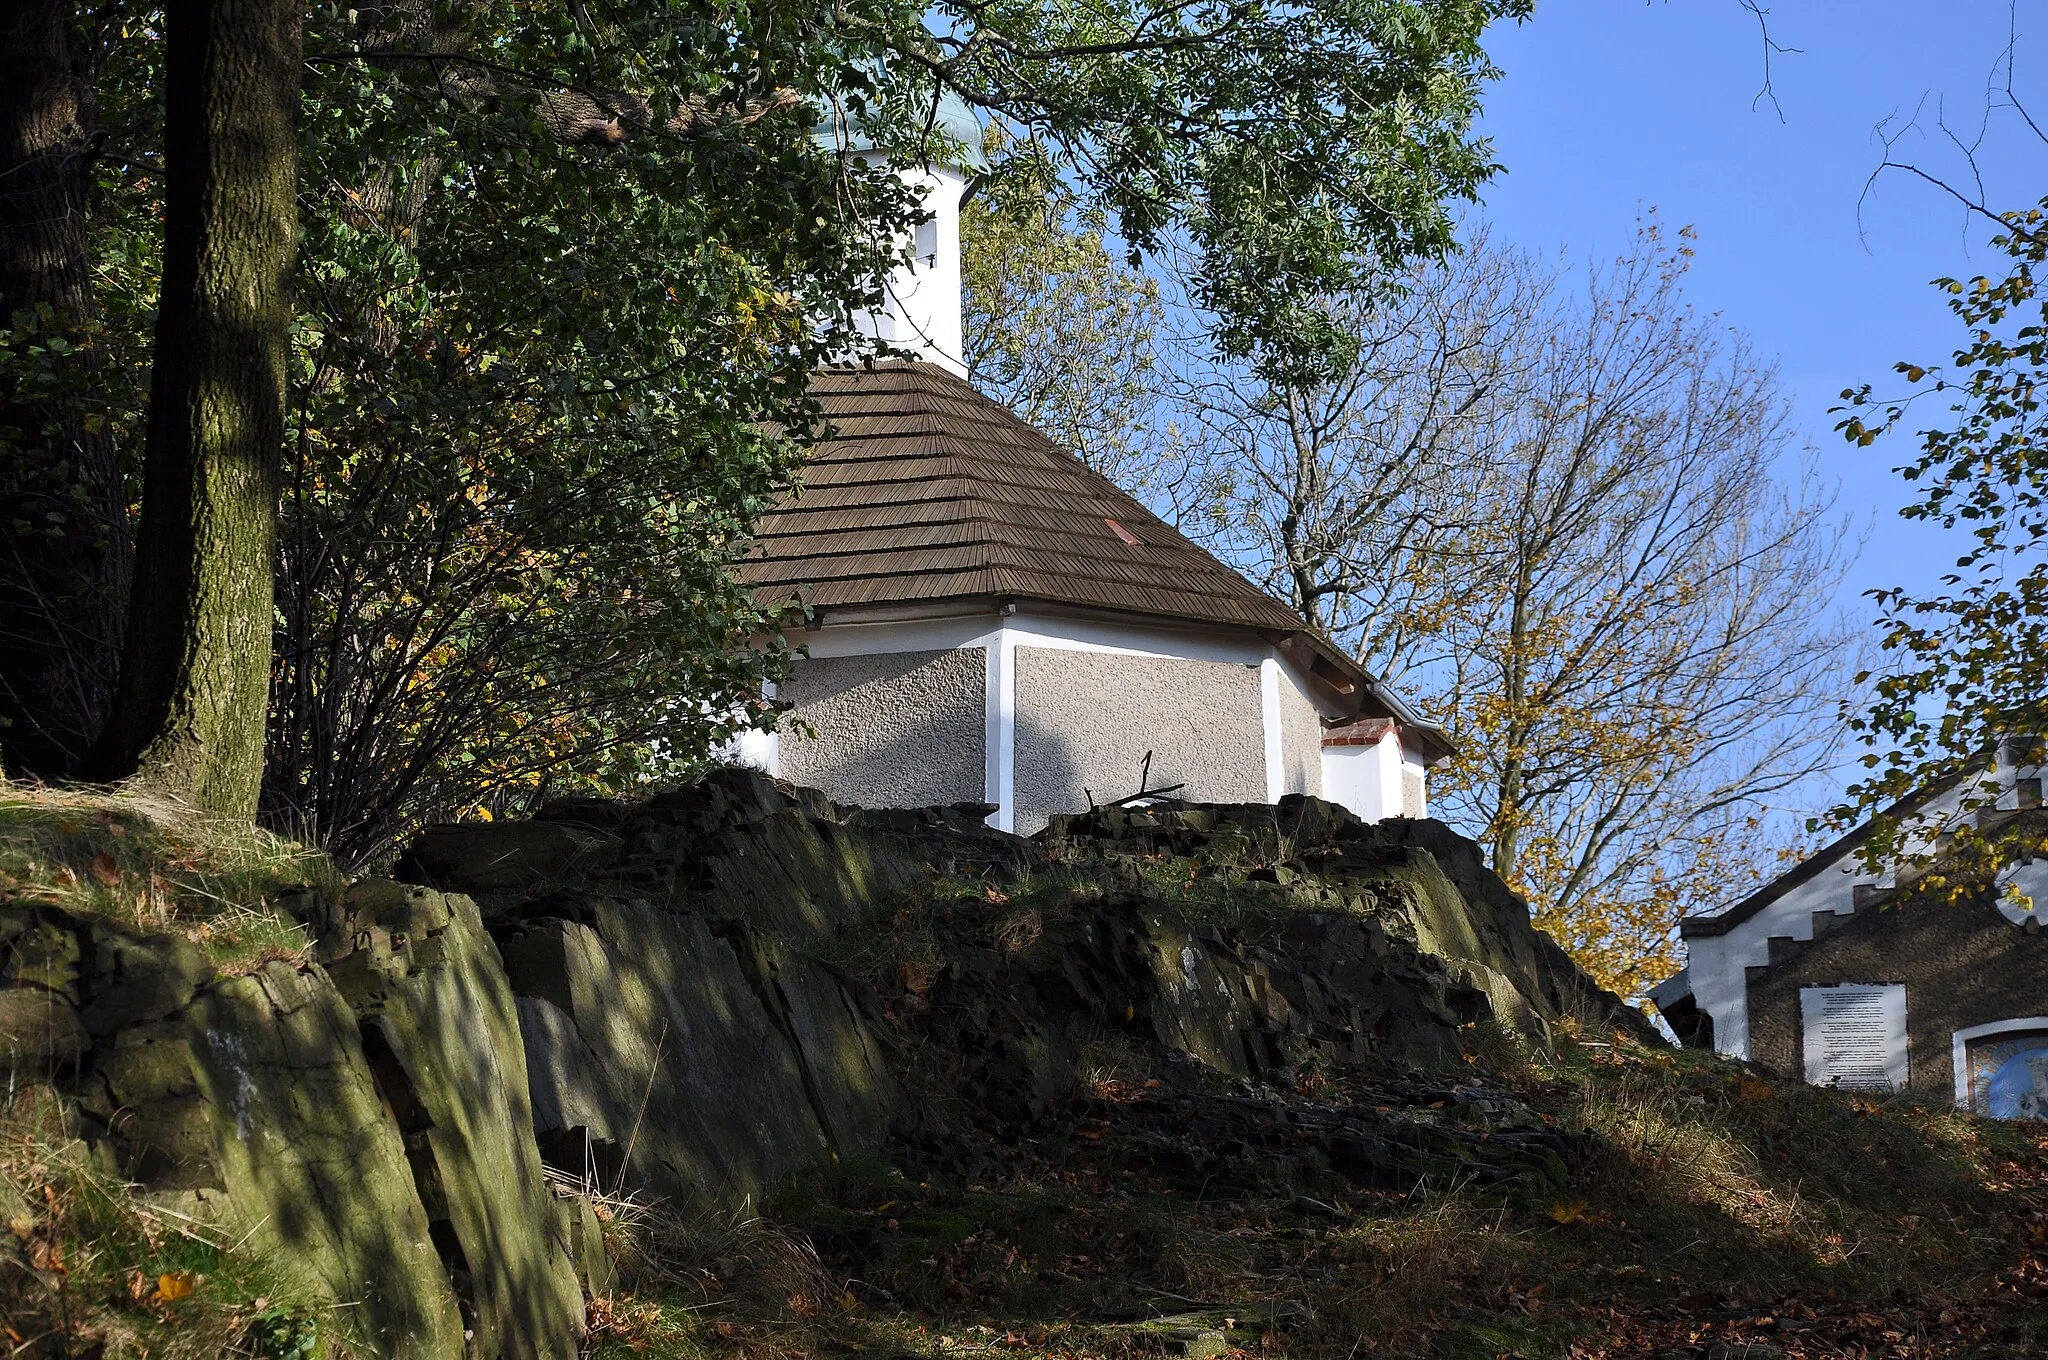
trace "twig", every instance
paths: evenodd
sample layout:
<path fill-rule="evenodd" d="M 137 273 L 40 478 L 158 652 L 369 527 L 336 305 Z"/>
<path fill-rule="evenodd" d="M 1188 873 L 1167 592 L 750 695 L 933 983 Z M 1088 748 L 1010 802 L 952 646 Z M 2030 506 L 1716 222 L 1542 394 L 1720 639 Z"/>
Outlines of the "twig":
<path fill-rule="evenodd" d="M 1116 800 L 1106 806 L 1114 808 L 1124 806 L 1142 799 L 1159 797 L 1180 791 L 1186 787 L 1185 783 L 1179 783 L 1152 790 L 1143 790 Z"/>
<path fill-rule="evenodd" d="M 259 1219 L 246 1233 L 223 1253 L 230 1255 L 237 1251 L 249 1241 L 268 1221 L 270 1215 L 266 1214 L 263 1218 Z"/>
<path fill-rule="evenodd" d="M 651 1093 L 664 1053 L 668 1018 L 664 1017 L 649 1075 L 624 1154 L 613 1192 L 615 1196 L 622 1192 L 624 1179 L 637 1139 L 637 1135 L 648 1104 L 651 1099 Z"/>
<path fill-rule="evenodd" d="M 1763 8 L 1758 0 L 1740 0 L 1742 7 L 1757 19 L 1762 44 L 1763 74 L 1762 85 L 1752 102 L 1752 110 L 1765 99 L 1769 99 L 1781 122 L 1785 122 L 1783 111 L 1776 96 L 1772 79 L 1771 60 L 1773 53 L 1788 54 L 1803 54 L 1802 49 L 1788 47 L 1777 42 L 1771 37 L 1768 22 L 1769 10 Z"/>

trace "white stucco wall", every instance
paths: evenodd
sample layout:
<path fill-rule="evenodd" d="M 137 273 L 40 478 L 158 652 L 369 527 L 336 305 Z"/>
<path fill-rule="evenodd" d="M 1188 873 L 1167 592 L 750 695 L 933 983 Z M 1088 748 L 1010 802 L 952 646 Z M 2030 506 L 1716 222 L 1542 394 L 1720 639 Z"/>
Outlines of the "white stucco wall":
<path fill-rule="evenodd" d="M 1403 758 L 1398 735 L 1391 729 L 1374 745 L 1335 745 L 1321 747 L 1323 797 L 1342 805 L 1366 821 L 1404 815 Z"/>
<path fill-rule="evenodd" d="M 777 765 L 780 776 L 819 789 L 838 802 L 862 806 L 924 806 L 981 800 L 985 782 L 985 652 L 965 648 L 814 658 L 797 662 L 780 693 L 793 703 L 796 722 L 786 722 L 780 735 Z"/>
<path fill-rule="evenodd" d="M 1276 662 L 1273 667 L 1277 673 L 1277 698 L 1280 727 L 1280 782 L 1273 799 L 1286 794 L 1304 794 L 1324 797 L 1324 768 L 1322 758 L 1323 716 L 1305 691 L 1301 681 Z"/>
<path fill-rule="evenodd" d="M 1260 670 L 1258 665 L 1025 645 L 1016 649 L 1015 830 L 1027 835 L 1043 826 L 1051 813 L 1085 811 L 1090 801 L 1107 802 L 1137 792 L 1147 753 L 1151 756 L 1146 788 L 1179 786 L 1176 797 L 1209 802 L 1259 802 L 1268 800 L 1267 748 Z"/>
<path fill-rule="evenodd" d="M 1418 820 L 1428 816 L 1427 781 L 1427 767 L 1418 759 L 1403 752 L 1401 778 L 1402 783 L 1401 816 Z"/>
<path fill-rule="evenodd" d="M 990 824 L 1020 832 L 1034 829 L 1066 794 L 1053 795 L 1048 768 L 1069 758 L 1051 747 L 1105 749 L 1081 714 L 1108 706 L 1131 712 L 1131 704 L 1114 697 L 1120 688 L 1153 686 L 1152 676 L 1201 677 L 1180 685 L 1179 704 L 1210 725 L 1209 755 L 1229 776 L 1193 780 L 1187 796 L 1258 801 L 1292 792 L 1321 793 L 1320 720 L 1306 679 L 1257 634 L 1122 623 L 1018 612 L 1003 616 L 993 612 L 902 621 L 828 624 L 801 637 L 812 659 L 877 658 L 970 649 L 980 653 L 983 775 L 979 798 L 999 807 Z M 1084 784 L 1102 798 L 1132 792 L 1144 750 L 1155 750 L 1155 785 L 1174 782 L 1162 774 L 1176 738 L 1138 745 L 1100 773 L 1106 787 L 1096 788 L 1092 765 Z M 785 722 L 785 729 L 750 758 L 801 782 L 803 766 L 790 760 L 795 725 Z M 1090 664 L 1077 659 L 1087 655 L 1197 664 L 1196 669 L 1176 672 L 1172 666 Z M 1020 670 L 1061 677 L 1049 688 L 1019 695 Z M 1028 816 L 1017 784 L 1020 770 L 1032 781 Z M 794 719 L 804 719 L 809 699 L 793 690 Z M 1067 658 L 1044 656 L 1019 664 L 1020 653 L 1071 653 Z M 921 791 L 889 796 L 899 806 L 921 796 Z M 882 690 L 870 690 L 869 699 L 893 703 Z M 1148 713 L 1163 701 L 1146 699 Z"/>

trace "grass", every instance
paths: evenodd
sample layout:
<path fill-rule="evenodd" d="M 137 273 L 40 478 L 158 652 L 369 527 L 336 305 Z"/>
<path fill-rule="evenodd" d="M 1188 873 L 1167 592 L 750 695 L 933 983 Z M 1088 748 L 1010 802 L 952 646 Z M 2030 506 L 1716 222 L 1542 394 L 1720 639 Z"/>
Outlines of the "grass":
<path fill-rule="evenodd" d="M 758 1360 L 787 1356 L 1013 1356 L 1057 1360 L 1210 1353 L 1339 1360 L 1370 1356 L 1606 1358 L 1743 1354 L 1766 1356 L 2017 1356 L 2048 1349 L 2048 1135 L 1902 1099 L 1871 1100 L 1779 1082 L 1717 1059 L 1563 1034 L 1554 1053 L 1523 1058 L 1475 1033 L 1475 1053 L 1506 1064 L 1489 1089 L 1563 1135 L 1571 1150 L 1564 1185 L 1536 1176 L 1486 1188 L 1450 1183 L 1370 1190 L 1318 1172 L 1194 1179 L 1164 1170 L 1116 1124 L 1117 1101 L 1143 1098 L 1142 1054 L 1106 1050 L 1086 1066 L 1074 1109 L 989 1151 L 998 1170 L 968 1180 L 900 1164 L 862 1164 L 781 1192 L 765 1205 L 758 1231 L 817 1246 L 818 1281 L 795 1294 L 747 1284 L 749 1267 L 729 1261 L 681 1292 L 665 1277 L 630 1271 L 625 1292 L 607 1304 L 599 1354 Z M 1338 1108 L 1386 1098 L 1368 1076 L 1318 1075 L 1315 1102 Z M 1449 1118 L 1454 1111 L 1388 1111 L 1389 1117 Z"/>
<path fill-rule="evenodd" d="M 0 905 L 50 904 L 79 915 L 104 917 L 145 931 L 180 933 L 197 945 L 223 974 L 251 971 L 271 958 L 302 959 L 310 944 L 301 926 L 278 902 L 288 893 L 309 888 L 338 892 L 344 879 L 326 855 L 247 826 L 212 822 L 189 809 L 124 794 L 60 790 L 0 786 Z"/>
<path fill-rule="evenodd" d="M 1559 1026 L 1551 1051 L 1473 1027 L 1458 1080 L 1296 1063 L 1290 1091 L 1196 1073 L 1126 1035 L 1101 1035 L 1083 1048 L 1074 1089 L 1035 1125 L 1002 1131 L 956 1095 L 930 1101 L 953 1141 L 842 1162 L 739 1213 L 706 1214 L 593 1193 L 620 1282 L 589 1305 L 593 1357 L 1109 1360 L 1212 1355 L 1319 1360 L 1413 1357 L 1546 1360 L 2016 1356 L 2048 1352 L 2048 1130 L 1984 1122 L 1939 1106 L 1813 1090 L 1700 1054 L 1671 1052 Z M 0 1356 L 98 1355 L 310 1357 L 332 1323 L 279 1296 L 261 1259 L 111 1176 L 31 1087 L 0 1096 Z M 306 849 L 118 797 L 0 790 L 0 903 L 50 904 L 192 939 L 230 972 L 306 948 L 280 898 L 300 888 L 338 889 L 332 864 Z M 923 986 L 965 945 L 1016 956 L 1114 891 L 1141 891 L 1208 919 L 1234 920 L 1304 902 L 1295 884 L 1246 888 L 1242 871 L 1159 857 L 1098 872 L 1067 866 L 1018 884 L 955 880 L 899 901 L 841 941 L 835 959 L 886 995 L 908 1085 L 918 1090 L 920 1063 L 943 1060 L 944 1024 L 921 1009 Z M 1161 1130 L 1205 1100 L 1274 1123 L 1324 1114 L 1410 1141 L 1447 1127 L 1524 1173 L 1490 1180 L 1439 1170 L 1394 1184 L 1357 1182 L 1277 1141 L 1186 1165 L 1162 1152 Z M 1515 1161 L 1517 1130 L 1541 1133 L 1552 1158 Z"/>
<path fill-rule="evenodd" d="M 146 1356 L 172 1360 L 233 1356 L 312 1360 L 320 1342 L 320 1317 L 287 1301 L 262 1261 L 217 1228 L 182 1214 L 168 1203 L 153 1203 L 107 1172 L 69 1126 L 66 1107 L 44 1086 L 10 1090 L 0 1102 L 0 1333 L 8 1357 Z"/>
<path fill-rule="evenodd" d="M 1561 1139 L 1562 1164 L 1490 1186 L 1446 1177 L 1370 1189 L 1313 1166 L 1282 1161 L 1190 1176 L 1160 1165 L 1145 1131 L 1118 1119 L 1166 1079 L 1162 1055 L 1116 1035 L 1085 1046 L 1070 1103 L 1024 1133 L 974 1132 L 975 1110 L 933 1099 L 935 1113 L 974 1145 L 948 1167 L 903 1149 L 892 1164 L 852 1166 L 770 1197 L 759 1230 L 812 1244 L 831 1284 L 801 1291 L 808 1305 L 714 1268 L 682 1292 L 657 1272 L 627 1270 L 598 1353 L 746 1360 L 791 1356 L 939 1357 L 986 1354 L 1064 1360 L 1212 1353 L 1327 1360 L 1390 1356 L 1599 1360 L 1878 1356 L 2005 1357 L 2048 1352 L 2048 1130 L 1989 1122 L 1908 1098 L 1870 1099 L 1773 1079 L 1745 1066 L 1559 1027 L 1550 1052 L 1485 1026 L 1467 1030 L 1466 1069 L 1490 1094 L 1469 1108 L 1403 1105 L 1397 1082 L 1298 1063 L 1289 1102 L 1383 1118 L 1389 1129 L 1465 1120 L 1476 1130 L 1534 1124 Z M 900 1057 L 912 1066 L 946 1059 L 919 987 L 963 944 L 1014 954 L 1109 891 L 1136 890 L 1209 920 L 1237 920 L 1308 904 L 1296 884 L 1244 889 L 1242 871 L 1164 857 L 1124 861 L 1108 876 L 1069 865 L 1019 883 L 949 882 L 896 904 L 844 940 L 839 961 L 889 997 Z"/>

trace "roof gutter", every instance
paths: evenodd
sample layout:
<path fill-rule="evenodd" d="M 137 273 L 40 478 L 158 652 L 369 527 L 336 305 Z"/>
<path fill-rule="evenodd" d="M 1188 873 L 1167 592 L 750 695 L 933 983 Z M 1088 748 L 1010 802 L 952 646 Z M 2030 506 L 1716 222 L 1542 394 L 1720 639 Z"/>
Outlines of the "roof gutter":
<path fill-rule="evenodd" d="M 1315 630 L 1303 628 L 1268 638 L 1281 648 L 1310 653 L 1301 664 L 1315 677 L 1355 704 L 1353 717 L 1385 717 L 1393 720 L 1401 727 L 1403 748 L 1421 758 L 1426 766 L 1436 766 L 1456 754 L 1456 747 L 1440 726 L 1428 720 L 1336 644 Z"/>

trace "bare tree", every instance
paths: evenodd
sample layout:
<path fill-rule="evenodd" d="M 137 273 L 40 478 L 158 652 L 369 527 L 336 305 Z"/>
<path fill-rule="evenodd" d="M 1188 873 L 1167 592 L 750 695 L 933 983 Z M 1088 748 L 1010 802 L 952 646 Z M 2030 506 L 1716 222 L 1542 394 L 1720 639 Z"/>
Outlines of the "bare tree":
<path fill-rule="evenodd" d="M 1156 404 L 1163 375 L 1159 351 L 1164 315 L 1158 282 L 1118 259 L 1105 238 L 1106 225 L 1099 212 L 1090 212 L 1033 142 L 1012 139 L 996 123 L 986 133 L 988 149 L 1004 170 L 978 185 L 962 215 L 967 365 L 972 381 L 1098 470 L 1121 479 L 1137 471 L 1143 459 L 1145 419 Z"/>
<path fill-rule="evenodd" d="M 1469 557 L 1471 437 L 1527 359 L 1511 341 L 1546 283 L 1519 259 L 1490 248 L 1482 231 L 1457 266 L 1416 268 L 1403 280 L 1397 305 L 1363 293 L 1333 299 L 1330 310 L 1358 342 L 1352 361 L 1317 382 L 1289 385 L 1259 382 L 1246 370 L 1188 367 L 1172 399 L 1162 478 L 1184 527 L 1238 564 L 1316 627 L 1359 648 L 1363 658 L 1391 681 L 1431 657 L 1452 562 Z"/>
<path fill-rule="evenodd" d="M 1845 565 L 1845 536 L 1809 466 L 1796 460 L 1776 375 L 1717 319 L 1691 313 L 1680 292 L 1690 245 L 1667 243 L 1651 222 L 1627 256 L 1581 281 L 1477 239 L 1459 260 L 1421 272 L 1384 310 L 1346 302 L 1362 340 L 1357 364 L 1315 386 L 1262 385 L 1240 371 L 1194 385 L 1185 402 L 1204 438 L 1182 442 L 1181 519 L 1431 709 L 1448 727 L 1461 752 L 1437 783 L 1440 805 L 1486 844 L 1493 867 L 1528 896 L 1540 922 L 1609 984 L 1634 994 L 1675 965 L 1674 917 L 1768 867 L 1790 831 L 1770 810 L 1832 757 L 1845 675 L 1846 632 L 1829 618 L 1830 597 Z"/>

